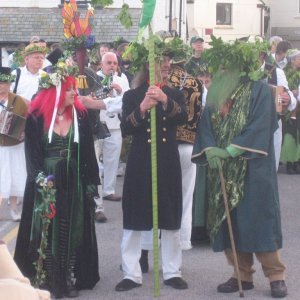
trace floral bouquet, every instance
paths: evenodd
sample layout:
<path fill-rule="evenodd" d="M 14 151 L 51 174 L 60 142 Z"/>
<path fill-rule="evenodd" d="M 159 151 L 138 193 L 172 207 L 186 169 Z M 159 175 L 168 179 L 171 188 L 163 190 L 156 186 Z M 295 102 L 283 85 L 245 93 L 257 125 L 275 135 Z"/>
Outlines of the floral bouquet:
<path fill-rule="evenodd" d="M 36 207 L 34 211 L 39 214 L 42 221 L 42 227 L 40 247 L 37 251 L 39 255 L 38 259 L 34 264 L 36 270 L 36 274 L 34 280 L 34 286 L 40 286 L 45 282 L 46 276 L 45 270 L 43 268 L 43 263 L 46 257 L 45 253 L 48 243 L 48 229 L 52 219 L 55 217 L 56 213 L 55 205 L 56 199 L 55 200 L 56 190 L 54 187 L 54 176 L 52 175 L 46 177 L 43 172 L 40 172 L 36 178 L 36 182 L 39 187 L 37 190 L 41 195 L 42 199 L 41 204 Z"/>

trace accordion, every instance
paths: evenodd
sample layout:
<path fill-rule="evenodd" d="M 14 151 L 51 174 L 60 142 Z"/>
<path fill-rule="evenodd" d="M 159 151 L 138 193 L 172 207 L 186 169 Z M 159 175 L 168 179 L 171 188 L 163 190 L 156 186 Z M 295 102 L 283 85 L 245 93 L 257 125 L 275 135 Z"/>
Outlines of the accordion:
<path fill-rule="evenodd" d="M 19 141 L 23 141 L 24 139 L 24 132 L 25 128 L 26 118 L 23 117 L 12 112 L 7 110 L 3 110 L 0 114 L 0 134 L 4 135 Z"/>
<path fill-rule="evenodd" d="M 282 86 L 278 86 L 270 85 L 275 102 L 276 110 L 276 112 L 280 114 L 283 113 L 283 109 L 281 95 L 285 90 L 286 89 Z"/>

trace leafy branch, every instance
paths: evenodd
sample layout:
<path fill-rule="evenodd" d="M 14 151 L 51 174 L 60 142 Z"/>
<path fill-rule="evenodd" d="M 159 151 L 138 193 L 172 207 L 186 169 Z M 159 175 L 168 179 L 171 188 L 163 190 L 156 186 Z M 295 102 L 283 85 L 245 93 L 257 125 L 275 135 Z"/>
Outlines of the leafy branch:
<path fill-rule="evenodd" d="M 113 0 L 92 0 L 91 3 L 93 7 L 101 6 L 103 7 L 108 6 L 112 4 L 113 4 Z"/>
<path fill-rule="evenodd" d="M 131 15 L 129 11 L 129 7 L 128 4 L 123 4 L 120 12 L 117 17 L 121 24 L 127 29 L 129 29 L 133 24 Z"/>
<path fill-rule="evenodd" d="M 224 42 L 221 38 L 217 38 L 212 35 L 212 41 L 210 42 L 211 48 L 206 50 L 203 55 L 204 60 L 208 63 L 210 73 L 215 74 L 221 69 L 229 69 L 234 66 L 238 68 L 240 72 L 240 76 L 243 77 L 245 76 L 253 80 L 257 80 L 261 78 L 264 74 L 260 69 L 261 64 L 260 57 L 261 53 L 266 52 L 268 48 L 268 44 L 265 42 L 261 42 L 257 40 L 253 43 L 245 42 L 237 40 L 232 43 L 228 43 Z"/>

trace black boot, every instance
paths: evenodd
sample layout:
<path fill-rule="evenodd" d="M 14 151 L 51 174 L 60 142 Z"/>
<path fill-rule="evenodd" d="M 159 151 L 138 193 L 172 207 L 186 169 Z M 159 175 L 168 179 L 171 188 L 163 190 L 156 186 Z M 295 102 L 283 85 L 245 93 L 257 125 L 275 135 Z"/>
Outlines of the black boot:
<path fill-rule="evenodd" d="M 75 298 L 79 296 L 79 292 L 78 291 L 75 287 L 75 284 L 73 282 L 69 282 L 68 280 L 67 284 L 64 294 L 65 297 L 68 298 Z"/>
<path fill-rule="evenodd" d="M 148 273 L 149 269 L 148 258 L 148 250 L 142 250 L 140 259 L 139 261 L 142 273 Z"/>
<path fill-rule="evenodd" d="M 76 279 L 74 275 L 74 271 L 75 257 L 72 257 L 70 260 L 69 265 L 70 263 L 67 273 L 67 282 L 65 291 L 64 296 L 67 298 L 75 298 L 79 296 L 79 293 L 75 286 L 76 280 Z"/>

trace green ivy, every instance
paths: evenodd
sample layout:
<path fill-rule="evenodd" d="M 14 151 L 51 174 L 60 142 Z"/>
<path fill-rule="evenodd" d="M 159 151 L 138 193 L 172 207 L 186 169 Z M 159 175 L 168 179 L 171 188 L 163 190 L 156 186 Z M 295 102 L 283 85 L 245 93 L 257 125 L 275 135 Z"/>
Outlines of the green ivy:
<path fill-rule="evenodd" d="M 127 29 L 128 29 L 133 25 L 132 20 L 132 19 L 131 15 L 129 11 L 129 7 L 128 4 L 123 4 L 122 8 L 120 12 L 117 17 L 121 24 Z"/>
<path fill-rule="evenodd" d="M 113 0 L 92 0 L 91 2 L 92 6 L 97 7 L 97 6 L 101 6 L 103 7 L 108 6 L 113 4 Z"/>
<path fill-rule="evenodd" d="M 224 42 L 221 38 L 217 38 L 212 35 L 212 41 L 208 44 L 212 47 L 203 52 L 203 58 L 208 64 L 209 72 L 213 74 L 217 72 L 221 69 L 229 69 L 233 67 L 233 66 L 238 68 L 240 72 L 240 77 L 247 77 L 253 80 L 259 80 L 264 76 L 264 72 L 260 71 L 261 62 L 259 58 L 262 52 L 266 52 L 268 48 L 267 42 L 263 42 L 256 40 L 255 43 L 248 43 L 243 41 L 237 40 L 231 43 Z"/>
<path fill-rule="evenodd" d="M 288 83 L 290 90 L 298 90 L 298 87 L 300 83 L 300 70 L 295 69 L 289 64 L 285 70 L 286 77 L 288 81 Z"/>
<path fill-rule="evenodd" d="M 158 35 L 154 35 L 155 53 L 155 59 L 160 61 L 165 54 L 171 57 L 187 57 L 190 55 L 191 51 L 190 47 L 187 45 L 178 37 L 172 38 L 161 39 Z M 130 43 L 128 47 L 123 55 L 123 59 L 131 61 L 130 70 L 133 74 L 139 70 L 148 63 L 149 45 L 149 40 L 144 39 L 140 42 L 135 41 Z"/>

